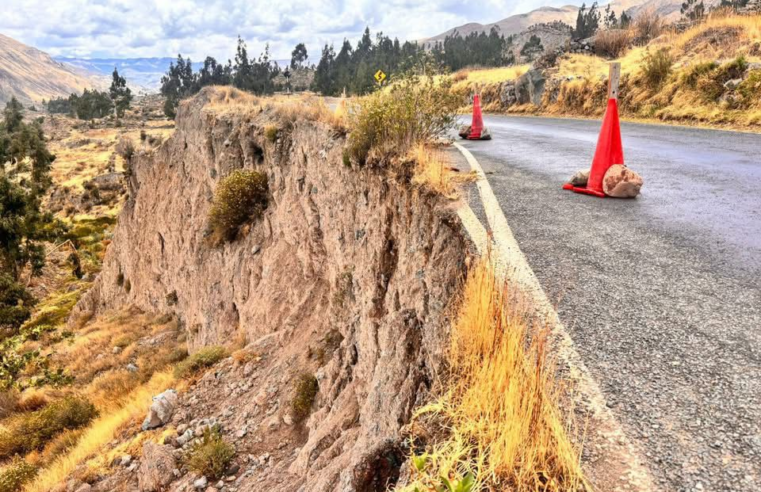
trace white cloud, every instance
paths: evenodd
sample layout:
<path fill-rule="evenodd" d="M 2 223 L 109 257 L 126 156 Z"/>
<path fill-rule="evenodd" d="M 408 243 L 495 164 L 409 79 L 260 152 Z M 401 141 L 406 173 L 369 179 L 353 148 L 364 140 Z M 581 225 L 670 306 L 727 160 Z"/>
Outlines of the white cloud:
<path fill-rule="evenodd" d="M 0 33 L 58 56 L 116 58 L 188 55 L 199 61 L 208 54 L 224 61 L 233 56 L 237 36 L 241 35 L 247 41 L 250 55 L 258 54 L 268 41 L 275 59 L 289 58 L 292 48 L 299 42 L 305 42 L 313 60 L 318 57 L 324 43 L 340 44 L 343 38 L 357 40 L 366 26 L 401 40 L 429 37 L 466 22 L 491 22 L 547 4 L 557 5 L 560 0 L 435 0 L 427 2 L 416 0 L 74 0 L 3 0 L 3 14 L 0 18 Z"/>

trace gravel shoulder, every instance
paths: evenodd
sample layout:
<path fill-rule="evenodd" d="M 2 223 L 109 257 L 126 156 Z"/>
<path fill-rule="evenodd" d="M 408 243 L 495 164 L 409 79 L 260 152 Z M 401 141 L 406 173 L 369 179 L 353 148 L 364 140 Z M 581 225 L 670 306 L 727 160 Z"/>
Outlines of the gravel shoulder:
<path fill-rule="evenodd" d="M 495 140 L 464 143 L 483 166 L 516 238 L 549 297 L 557 303 L 559 315 L 617 417 L 641 452 L 661 487 L 667 490 L 761 490 L 761 281 L 761 195 L 757 190 L 761 182 L 760 135 L 636 124 L 623 124 L 626 163 L 645 177 L 644 194 L 635 201 L 603 200 L 562 191 L 559 186 L 577 169 L 589 167 L 600 123 L 562 119 L 486 117 Z"/>

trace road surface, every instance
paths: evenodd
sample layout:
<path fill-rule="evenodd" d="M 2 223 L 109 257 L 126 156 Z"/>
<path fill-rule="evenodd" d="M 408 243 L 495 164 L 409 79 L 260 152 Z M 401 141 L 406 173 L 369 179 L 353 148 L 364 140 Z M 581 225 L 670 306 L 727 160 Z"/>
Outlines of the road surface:
<path fill-rule="evenodd" d="M 464 142 L 483 167 L 517 239 L 549 297 L 558 303 L 558 312 L 611 407 L 639 448 L 662 489 L 677 491 L 761 491 L 761 135 L 639 124 L 622 124 L 626 164 L 644 176 L 643 194 L 635 200 L 601 199 L 561 190 L 561 186 L 576 170 L 590 167 L 600 122 L 545 118 L 488 116 L 484 119 L 494 138 L 490 142 Z"/>

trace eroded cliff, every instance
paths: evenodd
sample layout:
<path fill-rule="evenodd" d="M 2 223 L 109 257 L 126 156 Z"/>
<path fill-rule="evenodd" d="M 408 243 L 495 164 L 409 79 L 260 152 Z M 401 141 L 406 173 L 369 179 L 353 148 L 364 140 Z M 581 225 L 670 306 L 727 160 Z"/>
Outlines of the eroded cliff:
<path fill-rule="evenodd" d="M 186 331 L 191 351 L 210 345 L 222 345 L 243 334 L 262 359 L 255 371 L 234 368 L 230 362 L 212 378 L 233 377 L 233 396 L 208 403 L 210 414 L 235 403 L 230 425 L 246 425 L 251 447 L 272 453 L 278 472 L 278 490 L 375 490 L 394 478 L 400 429 L 409 419 L 415 405 L 421 403 L 441 371 L 448 340 L 450 305 L 464 272 L 469 248 L 458 221 L 445 200 L 412 185 L 402 175 L 375 168 L 344 165 L 344 138 L 325 122 L 302 119 L 284 123 L 274 108 L 217 102 L 218 89 L 207 89 L 180 106 L 175 134 L 154 152 L 135 155 L 131 160 L 130 197 L 121 215 L 99 279 L 77 308 L 73 320 L 129 305 L 145 311 L 176 314 Z M 266 173 L 269 184 L 269 205 L 262 219 L 249 225 L 239 239 L 216 247 L 209 244 L 207 218 L 217 183 L 233 170 L 243 168 Z M 320 388 L 309 419 L 292 425 L 289 415 L 290 382 L 306 371 L 316 375 Z M 239 490 L 255 490 L 259 479 L 254 473 L 236 485 Z M 272 136 L 271 125 L 278 127 L 277 138 Z M 238 446 L 253 453 L 245 442 Z"/>

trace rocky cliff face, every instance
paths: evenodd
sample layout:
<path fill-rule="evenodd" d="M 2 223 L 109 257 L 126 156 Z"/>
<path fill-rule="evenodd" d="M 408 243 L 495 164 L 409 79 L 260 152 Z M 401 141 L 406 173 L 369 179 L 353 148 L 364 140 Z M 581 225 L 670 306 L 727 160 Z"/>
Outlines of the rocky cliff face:
<path fill-rule="evenodd" d="M 399 431 L 439 374 L 448 337 L 448 308 L 465 268 L 468 246 L 456 218 L 442 200 L 383 171 L 345 166 L 342 161 L 343 139 L 324 123 L 299 120 L 280 130 L 275 143 L 265 137 L 264 127 L 277 123 L 274 111 L 212 104 L 216 89 L 207 89 L 180 106 L 176 133 L 160 149 L 133 157 L 129 199 L 122 212 L 100 276 L 91 292 L 78 305 L 73 320 L 130 304 L 147 311 L 176 313 L 186 330 L 191 351 L 203 346 L 226 343 L 243 333 L 258 352 L 266 352 L 256 380 L 244 381 L 246 390 L 259 391 L 261 398 L 240 396 L 235 400 L 255 414 L 260 406 L 287 421 L 289 382 L 305 371 L 317 375 L 320 390 L 311 415 L 302 427 L 282 430 L 272 422 L 258 421 L 267 443 L 289 442 L 280 456 L 280 490 L 376 490 L 374 485 L 393 478 Z M 251 225 L 244 238 L 214 248 L 205 240 L 208 213 L 217 182 L 238 168 L 255 169 L 268 175 L 271 202 L 262 220 Z M 248 371 L 234 373 L 245 379 Z"/>

